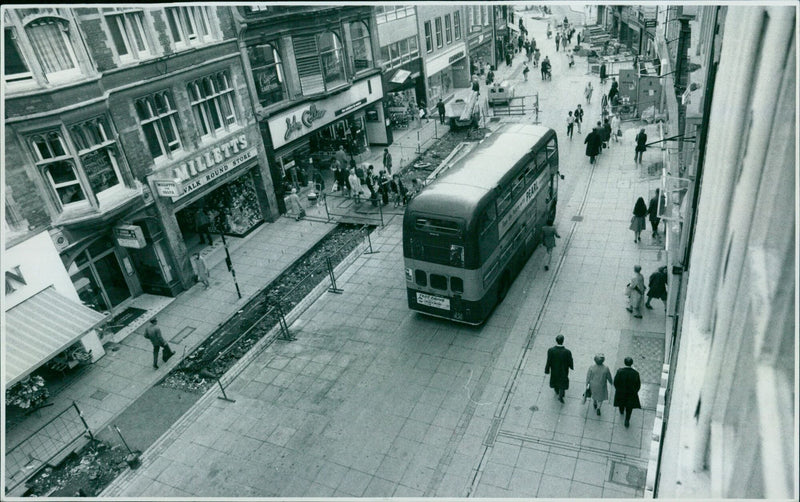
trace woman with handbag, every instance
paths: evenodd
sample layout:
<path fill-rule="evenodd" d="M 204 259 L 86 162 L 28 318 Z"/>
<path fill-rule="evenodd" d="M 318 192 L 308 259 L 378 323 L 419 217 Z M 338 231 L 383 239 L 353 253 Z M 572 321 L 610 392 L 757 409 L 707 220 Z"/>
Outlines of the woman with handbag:
<path fill-rule="evenodd" d="M 591 397 L 593 401 L 593 406 L 598 416 L 601 415 L 601 409 L 602 403 L 608 399 L 608 392 L 607 383 L 613 383 L 610 371 L 608 367 L 604 365 L 605 356 L 601 353 L 597 353 L 594 357 L 595 364 L 589 367 L 586 378 L 587 386 L 584 399 Z"/>

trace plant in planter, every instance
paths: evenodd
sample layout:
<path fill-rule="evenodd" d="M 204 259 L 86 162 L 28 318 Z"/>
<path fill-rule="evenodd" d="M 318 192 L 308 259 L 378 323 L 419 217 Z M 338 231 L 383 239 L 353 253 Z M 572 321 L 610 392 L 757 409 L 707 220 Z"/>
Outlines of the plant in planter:
<path fill-rule="evenodd" d="M 33 407 L 34 408 L 38 407 L 45 403 L 49 396 L 49 392 L 42 377 L 37 375 L 31 376 L 30 375 L 6 390 L 6 405 L 13 405 L 25 409 Z"/>

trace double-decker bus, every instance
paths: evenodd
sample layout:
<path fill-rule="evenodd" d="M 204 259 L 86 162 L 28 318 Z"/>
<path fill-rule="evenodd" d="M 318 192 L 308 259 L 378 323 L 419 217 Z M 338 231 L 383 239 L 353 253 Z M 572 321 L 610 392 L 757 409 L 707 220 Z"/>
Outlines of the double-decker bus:
<path fill-rule="evenodd" d="M 408 303 L 410 309 L 431 315 L 476 325 L 484 322 L 496 304 L 502 301 L 515 278 L 541 239 L 541 226 L 555 218 L 558 180 L 558 150 L 556 132 L 543 126 L 523 124 L 506 124 L 481 142 L 475 150 L 459 161 L 446 174 L 427 187 L 408 204 L 403 219 L 403 247 Z"/>

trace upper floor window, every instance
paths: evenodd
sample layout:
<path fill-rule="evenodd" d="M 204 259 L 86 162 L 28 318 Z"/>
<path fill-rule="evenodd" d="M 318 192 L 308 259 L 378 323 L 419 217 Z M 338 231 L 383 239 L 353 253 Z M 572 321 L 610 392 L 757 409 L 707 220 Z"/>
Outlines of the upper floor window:
<path fill-rule="evenodd" d="M 425 38 L 426 48 L 426 52 L 431 52 L 433 49 L 433 45 L 431 25 L 431 21 L 426 21 L 424 24 Z"/>
<path fill-rule="evenodd" d="M 318 35 L 297 36 L 293 37 L 293 46 L 295 54 L 295 61 L 302 91 L 304 95 L 315 94 L 329 90 L 347 82 L 341 42 L 335 33 L 329 31 Z"/>
<path fill-rule="evenodd" d="M 353 64 L 356 72 L 373 67 L 373 62 L 370 35 L 366 24 L 362 21 L 358 21 L 350 24 L 350 37 L 352 42 Z"/>
<path fill-rule="evenodd" d="M 170 156 L 172 152 L 179 150 L 181 146 L 180 138 L 178 132 L 177 111 L 170 91 L 163 91 L 135 100 L 135 107 L 150 153 L 155 160 L 166 156 Z"/>
<path fill-rule="evenodd" d="M 194 116 L 199 125 L 203 137 L 214 135 L 219 131 L 236 124 L 236 116 L 232 89 L 227 72 L 218 72 L 220 73 L 191 82 L 188 86 Z"/>
<path fill-rule="evenodd" d="M 213 36 L 207 7 L 197 6 L 190 6 L 188 7 L 168 7 L 165 9 L 170 32 L 175 43 L 176 48 L 181 49 L 193 45 L 206 42 L 215 37 Z"/>
<path fill-rule="evenodd" d="M 375 6 L 376 18 L 376 22 L 380 24 L 414 15 L 414 6 L 390 6 Z"/>
<path fill-rule="evenodd" d="M 10 28 L 4 29 L 4 71 L 3 76 L 6 83 L 18 82 L 32 79 L 33 77 L 29 67 L 18 47 L 16 33 Z"/>
<path fill-rule="evenodd" d="M 41 67 L 42 71 L 49 81 L 53 82 L 78 75 L 80 72 L 77 60 L 70 37 L 68 24 L 64 19 L 48 17 L 50 18 L 40 18 L 28 24 L 25 28 L 26 33 L 37 61 Z"/>
<path fill-rule="evenodd" d="M 275 45 L 269 44 L 254 45 L 247 48 L 248 56 L 259 102 L 264 107 L 283 101 L 286 97 L 284 72 L 282 63 Z"/>
<path fill-rule="evenodd" d="M 96 118 L 73 125 L 69 127 L 70 136 L 78 152 L 81 167 L 91 190 L 94 194 L 102 197 L 102 193 L 109 189 L 119 186 L 121 182 L 121 178 L 116 156 L 115 140 L 105 117 L 96 117 Z"/>
<path fill-rule="evenodd" d="M 445 39 L 447 44 L 451 44 L 453 39 L 452 38 L 452 23 L 450 14 L 446 14 L 444 18 L 445 24 Z"/>
<path fill-rule="evenodd" d="M 385 46 L 381 47 L 382 63 L 386 70 L 408 62 L 412 59 L 418 57 L 419 53 L 417 35 L 413 36 Z"/>
<path fill-rule="evenodd" d="M 29 143 L 33 152 L 37 167 L 50 186 L 57 202 L 62 210 L 67 208 L 87 202 L 86 194 L 80 181 L 73 156 L 69 153 L 60 131 L 53 130 L 33 135 L 29 138 Z"/>
<path fill-rule="evenodd" d="M 455 40 L 461 40 L 461 27 L 460 12 L 456 10 L 453 14 L 454 36 Z"/>
<path fill-rule="evenodd" d="M 435 20 L 436 45 L 437 49 L 438 48 L 442 47 L 443 43 L 442 22 L 441 17 L 437 17 Z"/>
<path fill-rule="evenodd" d="M 142 12 L 141 10 L 131 10 L 119 8 L 103 9 L 107 12 L 105 16 L 113 43 L 122 62 L 126 62 L 149 57 L 151 53 Z"/>

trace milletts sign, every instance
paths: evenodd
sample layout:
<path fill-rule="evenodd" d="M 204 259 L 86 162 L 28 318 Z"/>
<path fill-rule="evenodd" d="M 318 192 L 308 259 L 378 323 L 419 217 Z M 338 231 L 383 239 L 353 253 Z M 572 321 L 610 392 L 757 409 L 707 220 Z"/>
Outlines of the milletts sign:
<path fill-rule="evenodd" d="M 165 180 L 163 174 L 153 181 L 157 191 L 162 197 L 170 197 L 175 201 L 187 195 L 224 174 L 242 165 L 247 161 L 256 157 L 256 148 L 248 148 L 249 143 L 245 134 L 241 134 L 235 138 L 224 142 L 206 150 L 201 154 L 166 170 L 167 175 Z"/>

